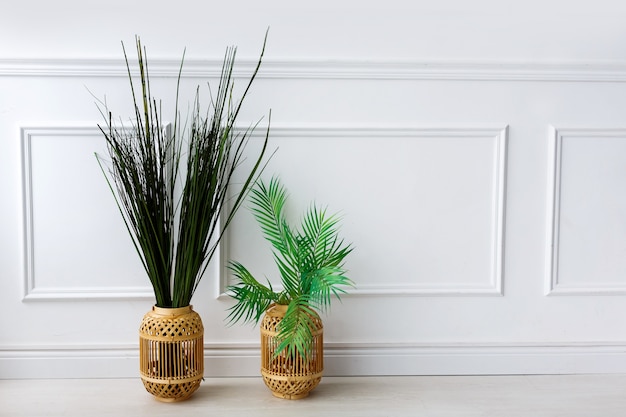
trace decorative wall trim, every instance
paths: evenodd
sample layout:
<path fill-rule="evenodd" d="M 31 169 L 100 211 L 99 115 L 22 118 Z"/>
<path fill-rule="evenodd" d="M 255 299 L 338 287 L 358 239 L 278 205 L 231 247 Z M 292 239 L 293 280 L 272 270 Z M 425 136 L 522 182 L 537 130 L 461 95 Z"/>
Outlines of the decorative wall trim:
<path fill-rule="evenodd" d="M 81 300 L 94 300 L 98 299 L 103 300 L 119 301 L 126 300 L 150 300 L 154 299 L 154 291 L 149 287 L 108 287 L 104 288 L 92 287 L 63 287 L 62 289 L 54 288 L 39 288 L 28 286 L 32 281 L 34 284 L 34 280 L 29 279 L 23 301 L 58 301 Z"/>
<path fill-rule="evenodd" d="M 426 137 L 436 137 L 447 138 L 454 137 L 469 138 L 492 138 L 494 149 L 493 169 L 494 173 L 492 187 L 493 193 L 492 210 L 494 214 L 492 243 L 493 251 L 491 272 L 488 285 L 456 285 L 452 284 L 436 285 L 403 284 L 399 285 L 391 284 L 359 285 L 344 296 L 350 297 L 356 296 L 503 296 L 503 277 L 505 218 L 507 146 L 508 126 L 502 127 L 403 127 L 357 126 L 272 126 L 270 134 L 272 138 L 323 138 L 327 137 L 340 138 L 358 138 L 373 137 L 377 138 Z M 228 272 L 223 267 L 217 295 L 218 299 L 228 298 L 226 290 L 229 284 Z M 261 135 L 261 128 L 254 135 Z"/>
<path fill-rule="evenodd" d="M 457 344 L 329 343 L 325 343 L 325 376 L 415 375 L 459 375 L 621 373 L 626 373 L 626 342 L 590 342 L 586 343 L 531 343 L 509 344 L 490 343 L 472 344 Z M 0 379 L 137 377 L 138 345 L 66 345 L 62 346 L 40 346 L 0 347 Z M 205 344 L 205 377 L 258 376 L 260 356 L 258 344 L 252 343 L 235 344 Z"/>
<path fill-rule="evenodd" d="M 626 128 L 557 128 L 550 125 L 549 132 L 549 140 L 548 161 L 549 165 L 547 195 L 547 213 L 546 280 L 545 289 L 546 295 L 626 295 L 626 285 L 617 285 L 610 283 L 597 283 L 593 285 L 566 285 L 559 281 L 559 255 L 560 223 L 561 217 L 560 213 L 562 172 L 563 142 L 569 137 L 590 136 L 608 138 L 619 138 L 626 139 Z"/>
<path fill-rule="evenodd" d="M 488 284 L 483 286 L 461 285 L 397 285 L 393 284 L 361 285 L 347 296 L 498 296 L 503 294 L 503 277 L 505 202 L 507 127 L 398 127 L 362 126 L 273 126 L 270 134 L 276 138 L 285 137 L 294 138 L 298 137 L 321 138 L 330 136 L 338 138 L 363 137 L 381 137 L 390 138 L 413 137 L 434 137 L 493 138 L 494 154 L 493 200 L 492 205 L 494 215 L 492 268 Z M 102 134 L 95 125 L 47 126 L 23 127 L 20 130 L 23 148 L 24 229 L 25 236 L 24 243 L 25 274 L 24 279 L 24 300 L 29 301 L 88 299 L 124 300 L 131 299 L 153 299 L 153 293 L 150 287 L 106 287 L 100 288 L 86 287 L 43 288 L 36 283 L 33 219 L 33 197 L 31 149 L 32 138 L 38 135 L 55 136 L 98 136 Z M 225 291 L 228 284 L 228 273 L 224 267 L 226 254 L 220 251 L 215 255 L 222 265 L 215 265 L 215 272 L 220 271 L 220 279 L 216 281 L 217 298 L 226 297 Z M 260 128 L 255 134 L 260 135 L 265 134 Z"/>
<path fill-rule="evenodd" d="M 24 270 L 23 281 L 24 294 L 23 301 L 39 301 L 89 299 L 123 300 L 134 299 L 153 299 L 153 292 L 150 286 L 140 287 L 80 287 L 74 286 L 59 288 L 45 288 L 37 285 L 35 265 L 33 209 L 32 159 L 31 146 L 33 138 L 41 135 L 52 136 L 101 136 L 102 134 L 95 124 L 90 126 L 77 124 L 71 125 L 62 125 L 32 126 L 20 128 L 20 135 L 22 143 L 23 190 L 24 248 Z"/>
<path fill-rule="evenodd" d="M 265 59 L 257 77 L 271 79 L 329 79 L 394 80 L 465 80 L 488 81 L 555 81 L 598 82 L 626 82 L 626 63 L 613 61 L 563 62 L 462 61 L 361 60 L 319 59 Z M 0 76 L 63 77 L 126 77 L 127 73 L 124 61 L 115 59 L 0 59 Z M 222 60 L 186 60 L 182 77 L 219 77 Z M 155 59 L 150 62 L 151 77 L 177 77 L 181 60 L 177 59 Z M 234 73 L 235 77 L 250 77 L 257 60 L 238 59 Z"/>

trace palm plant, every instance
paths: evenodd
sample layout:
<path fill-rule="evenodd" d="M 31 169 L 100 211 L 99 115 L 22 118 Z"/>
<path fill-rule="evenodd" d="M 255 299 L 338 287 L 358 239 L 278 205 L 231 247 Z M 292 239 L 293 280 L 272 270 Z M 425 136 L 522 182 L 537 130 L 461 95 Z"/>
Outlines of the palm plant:
<path fill-rule="evenodd" d="M 345 275 L 344 260 L 353 248 L 338 237 L 339 218 L 335 215 L 329 215 L 313 203 L 303 218 L 300 230 L 290 228 L 285 218 L 284 209 L 287 198 L 286 190 L 277 178 L 272 178 L 268 185 L 259 180 L 250 193 L 253 214 L 260 225 L 265 238 L 271 243 L 283 288 L 275 291 L 269 281 L 264 286 L 240 263 L 232 261 L 229 266 L 237 280 L 236 284 L 229 287 L 230 295 L 238 301 L 230 310 L 228 318 L 231 323 L 239 321 L 258 323 L 262 315 L 272 303 L 288 306 L 284 317 L 277 326 L 279 345 L 275 357 L 285 351 L 288 357 L 295 357 L 296 353 L 305 358 L 310 355 L 314 309 L 325 311 L 330 305 L 332 294 L 338 298 L 345 292 L 344 286 L 353 286 L 353 282 Z"/>
<path fill-rule="evenodd" d="M 152 96 L 146 52 L 137 36 L 136 44 L 141 92 L 136 93 L 128 57 L 122 43 L 135 112 L 130 128 L 114 119 L 105 102 L 100 102 L 98 106 L 106 122 L 105 127 L 99 126 L 105 137 L 110 161 L 96 154 L 98 161 L 116 201 L 134 245 L 152 285 L 158 307 L 184 307 L 190 305 L 191 299 L 227 228 L 263 167 L 269 132 L 268 128 L 260 153 L 254 157 L 252 166 L 246 175 L 240 190 L 233 199 L 231 185 L 235 173 L 241 170 L 247 144 L 254 126 L 242 132 L 236 129 L 235 124 L 244 100 L 260 67 L 265 47 L 265 41 L 255 69 L 238 102 L 233 99 L 233 68 L 237 48 L 227 48 L 218 87 L 205 114 L 201 109 L 198 87 L 189 118 L 183 120 L 178 111 L 179 94 L 184 55 L 178 73 L 172 130 L 166 128 L 161 109 L 161 101 Z"/>

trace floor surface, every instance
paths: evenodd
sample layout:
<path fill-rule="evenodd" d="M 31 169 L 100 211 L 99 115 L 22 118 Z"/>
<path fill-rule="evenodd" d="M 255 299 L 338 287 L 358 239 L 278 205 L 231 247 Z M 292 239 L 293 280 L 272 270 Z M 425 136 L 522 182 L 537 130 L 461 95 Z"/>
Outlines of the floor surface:
<path fill-rule="evenodd" d="M 573 375 L 569 376 L 510 376 L 362 377 L 325 377 L 309 397 L 301 400 L 284 400 L 273 397 L 260 378 L 208 378 L 190 399 L 184 402 L 167 404 L 155 401 L 144 389 L 139 379 L 47 380 L 0 380 L 0 416 L 20 417 L 61 416 L 67 417 L 142 416 L 195 416 L 306 417 L 352 416 L 487 417 L 557 417 L 626 417 L 626 375 Z"/>

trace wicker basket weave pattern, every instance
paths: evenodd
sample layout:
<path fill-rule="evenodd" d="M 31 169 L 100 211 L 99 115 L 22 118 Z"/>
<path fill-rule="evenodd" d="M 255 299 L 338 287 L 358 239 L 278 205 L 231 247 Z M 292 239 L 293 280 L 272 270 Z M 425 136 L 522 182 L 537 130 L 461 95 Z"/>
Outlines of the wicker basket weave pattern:
<path fill-rule="evenodd" d="M 180 401 L 189 397 L 199 386 L 204 374 L 203 335 L 204 330 L 200 316 L 190 306 L 181 308 L 160 308 L 155 306 L 152 310 L 145 315 L 140 326 L 140 368 L 141 378 L 146 390 L 155 396 L 158 400 L 168 402 Z"/>
<path fill-rule="evenodd" d="M 287 306 L 272 305 L 266 312 L 260 327 L 261 331 L 261 371 L 265 384 L 272 392 L 274 396 L 287 399 L 297 399 L 306 397 L 321 381 L 323 370 L 323 328 L 322 321 L 317 314 L 312 317 L 315 328 L 312 332 L 313 336 L 310 357 L 304 359 L 301 355 L 289 356 L 285 350 L 275 357 L 279 342 L 277 338 L 277 327 L 286 312 Z"/>

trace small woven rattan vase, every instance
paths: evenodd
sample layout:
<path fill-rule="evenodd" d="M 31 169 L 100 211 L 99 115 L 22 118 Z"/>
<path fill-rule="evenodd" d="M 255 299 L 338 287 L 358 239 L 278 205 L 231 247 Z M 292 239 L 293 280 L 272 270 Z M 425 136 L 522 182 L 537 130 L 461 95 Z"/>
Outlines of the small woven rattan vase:
<path fill-rule="evenodd" d="M 321 381 L 323 370 L 323 328 L 322 321 L 316 313 L 313 319 L 316 327 L 313 331 L 311 354 L 309 358 L 303 358 L 298 354 L 294 357 L 289 357 L 284 350 L 278 357 L 274 357 L 279 344 L 276 338 L 277 333 L 276 327 L 284 316 L 287 309 L 287 305 L 272 305 L 267 310 L 260 326 L 261 338 L 261 373 L 266 385 L 276 397 L 287 399 L 298 399 L 306 397 Z"/>
<path fill-rule="evenodd" d="M 139 332 L 140 340 L 140 371 L 142 381 L 147 391 L 154 395 L 157 400 L 165 402 L 174 402 L 184 400 L 191 396 L 198 388 L 203 377 L 204 371 L 203 326 L 200 316 L 190 306 L 179 308 L 162 308 L 154 306 L 143 318 Z"/>

